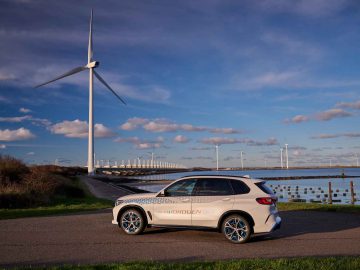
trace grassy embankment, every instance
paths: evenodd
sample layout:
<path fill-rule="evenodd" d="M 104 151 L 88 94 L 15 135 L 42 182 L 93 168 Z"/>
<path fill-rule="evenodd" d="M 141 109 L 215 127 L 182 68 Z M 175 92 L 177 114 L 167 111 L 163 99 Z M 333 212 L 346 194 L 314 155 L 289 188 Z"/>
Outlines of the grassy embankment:
<path fill-rule="evenodd" d="M 279 210 L 282 211 L 301 211 L 299 210 L 308 211 L 306 210 L 315 211 L 322 211 L 333 212 L 354 213 L 360 213 L 360 205 L 344 205 L 328 204 L 306 203 L 296 203 L 298 202 L 282 203 L 281 202 L 277 204 Z"/>
<path fill-rule="evenodd" d="M 87 189 L 79 180 L 75 175 L 81 168 L 72 169 L 55 166 L 38 166 L 28 167 L 19 160 L 6 156 L 0 156 L 0 219 L 4 219 L 24 217 L 60 214 L 100 209 L 111 207 L 113 203 L 112 201 L 94 198 Z"/>
<path fill-rule="evenodd" d="M 184 269 L 188 270 L 193 269 L 200 270 L 207 269 L 226 270 L 241 269 L 264 270 L 301 270 L 305 269 L 328 270 L 341 270 L 360 269 L 360 257 L 335 257 L 315 258 L 307 257 L 305 258 L 283 259 L 248 259 L 228 261 L 208 262 L 178 263 L 143 262 L 134 262 L 118 264 L 110 264 L 87 266 L 60 266 L 37 268 L 32 267 L 31 269 L 42 269 L 65 270 L 71 269 L 88 270 L 86 269 L 93 270 L 101 269 L 112 270 L 135 270 L 139 269 L 156 270 L 177 270 Z"/>

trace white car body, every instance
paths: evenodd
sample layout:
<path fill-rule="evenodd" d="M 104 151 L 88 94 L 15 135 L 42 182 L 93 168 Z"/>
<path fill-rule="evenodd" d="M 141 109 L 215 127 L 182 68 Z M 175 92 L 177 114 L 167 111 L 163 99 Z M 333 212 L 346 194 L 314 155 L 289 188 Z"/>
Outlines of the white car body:
<path fill-rule="evenodd" d="M 276 197 L 267 188 L 263 188 L 264 181 L 253 179 L 246 177 L 202 175 L 204 176 L 190 176 L 181 178 L 172 183 L 159 192 L 155 193 L 135 194 L 121 197 L 116 201 L 116 205 L 113 209 L 113 224 L 118 224 L 122 213 L 127 209 L 131 208 L 138 209 L 146 218 L 146 225 L 149 227 L 197 227 L 220 228 L 224 217 L 234 214 L 238 214 L 246 218 L 252 228 L 252 233 L 268 233 L 280 227 L 281 221 L 276 206 Z M 229 184 L 231 180 L 242 181 L 249 189 L 248 193 L 242 194 L 235 194 L 203 196 L 196 196 L 196 194 L 188 196 L 165 196 L 168 189 L 177 183 L 180 185 L 185 182 L 178 183 L 179 181 L 191 180 L 198 181 L 202 179 L 226 180 Z M 258 200 L 267 203 L 265 204 L 258 203 Z"/>

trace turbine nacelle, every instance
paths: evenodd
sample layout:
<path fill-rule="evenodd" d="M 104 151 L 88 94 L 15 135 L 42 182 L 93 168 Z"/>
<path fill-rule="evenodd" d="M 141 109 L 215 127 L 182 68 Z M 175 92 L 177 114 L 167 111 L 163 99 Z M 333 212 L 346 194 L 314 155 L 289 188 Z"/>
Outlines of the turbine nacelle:
<path fill-rule="evenodd" d="M 89 63 L 84 67 L 90 68 L 94 68 L 98 67 L 100 63 L 98 61 L 94 61 Z"/>

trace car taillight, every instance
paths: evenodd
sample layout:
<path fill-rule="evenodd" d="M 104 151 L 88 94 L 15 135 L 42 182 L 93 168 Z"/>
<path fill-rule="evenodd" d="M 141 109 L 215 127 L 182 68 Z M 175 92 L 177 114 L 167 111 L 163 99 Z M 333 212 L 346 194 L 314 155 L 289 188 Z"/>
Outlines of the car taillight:
<path fill-rule="evenodd" d="M 268 205 L 272 205 L 270 204 L 276 203 L 276 199 L 269 197 L 260 197 L 262 198 L 257 198 L 256 200 L 259 204 Z"/>

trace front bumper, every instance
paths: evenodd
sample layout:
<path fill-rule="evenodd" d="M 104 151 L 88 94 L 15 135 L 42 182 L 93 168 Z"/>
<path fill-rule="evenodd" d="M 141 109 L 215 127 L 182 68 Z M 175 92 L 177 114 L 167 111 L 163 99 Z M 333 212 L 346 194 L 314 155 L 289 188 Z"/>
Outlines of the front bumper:
<path fill-rule="evenodd" d="M 282 221 L 281 217 L 277 216 L 275 220 L 275 223 L 271 229 L 271 232 L 276 231 L 274 230 L 280 229 Z"/>
<path fill-rule="evenodd" d="M 113 218 L 112 223 L 112 224 L 117 225 L 118 225 L 118 224 L 117 220 L 114 220 Z"/>

